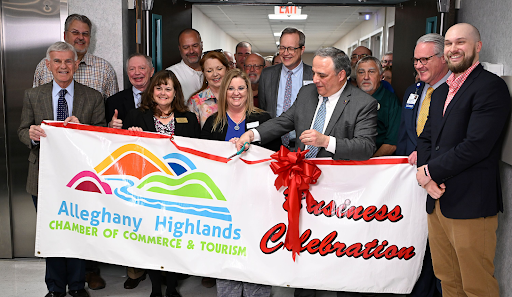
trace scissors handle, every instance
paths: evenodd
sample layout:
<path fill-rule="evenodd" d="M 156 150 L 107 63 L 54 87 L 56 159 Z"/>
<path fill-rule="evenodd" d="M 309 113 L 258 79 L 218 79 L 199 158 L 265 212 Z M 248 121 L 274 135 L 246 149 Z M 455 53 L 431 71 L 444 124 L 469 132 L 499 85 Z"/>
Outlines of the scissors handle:
<path fill-rule="evenodd" d="M 238 151 L 234 154 L 229 157 L 229 159 L 233 158 L 234 157 L 243 153 L 243 152 L 248 150 L 250 146 L 249 142 L 245 142 L 240 150 Z M 246 147 L 247 144 L 247 149 Z"/>

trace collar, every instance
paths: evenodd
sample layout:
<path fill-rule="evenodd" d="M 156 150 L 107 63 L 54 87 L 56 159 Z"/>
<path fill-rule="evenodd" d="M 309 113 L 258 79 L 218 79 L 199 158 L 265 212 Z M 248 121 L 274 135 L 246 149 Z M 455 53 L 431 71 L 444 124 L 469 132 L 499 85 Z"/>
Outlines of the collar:
<path fill-rule="evenodd" d="M 86 65 L 93 65 L 94 63 L 94 57 L 96 57 L 88 52 L 86 52 L 84 56 L 80 62 L 81 65 L 82 63 Z"/>
<path fill-rule="evenodd" d="M 458 85 L 460 85 L 465 82 L 465 81 L 469 75 L 480 63 L 479 61 L 478 61 L 460 75 L 457 77 L 456 78 L 454 73 L 453 73 L 449 76 L 446 82 L 449 86 L 450 87 L 455 87 Z"/>
<path fill-rule="evenodd" d="M 212 93 L 214 92 L 212 92 L 210 87 L 208 87 L 204 90 L 205 92 L 205 98 L 212 99 L 216 99 L 215 95 Z"/>
<path fill-rule="evenodd" d="M 434 90 L 442 84 L 446 82 L 449 77 L 449 76 L 453 73 L 449 70 L 443 78 L 438 81 L 438 82 L 433 85 L 428 85 L 430 84 L 425 83 L 425 88 L 428 89 L 430 87 L 432 87 Z"/>
<path fill-rule="evenodd" d="M 56 97 L 59 96 L 59 93 L 62 88 L 53 80 L 52 95 L 52 97 Z M 73 98 L 74 96 L 74 80 L 64 89 L 66 89 L 69 95 Z"/>
<path fill-rule="evenodd" d="M 346 87 L 347 85 L 347 80 L 342 87 L 335 93 L 328 97 L 330 102 L 334 102 L 332 101 L 335 100 L 337 101 L 340 97 L 342 93 Z M 323 96 L 322 96 L 319 94 L 318 98 L 321 100 L 323 100 Z"/>
<path fill-rule="evenodd" d="M 292 73 L 292 75 L 297 75 L 298 72 L 303 70 L 303 64 L 302 60 L 298 66 L 291 70 L 287 68 L 287 67 L 283 65 L 282 67 L 282 71 L 281 72 L 287 75 L 290 70 Z"/>
<path fill-rule="evenodd" d="M 142 95 L 143 91 L 141 91 L 132 85 L 132 91 L 134 94 L 138 94 Z"/>
<path fill-rule="evenodd" d="M 198 71 L 192 68 L 184 62 L 183 58 L 180 63 L 184 65 L 183 66 L 187 67 L 196 74 L 198 75 L 202 75 L 203 74 L 202 71 Z"/>

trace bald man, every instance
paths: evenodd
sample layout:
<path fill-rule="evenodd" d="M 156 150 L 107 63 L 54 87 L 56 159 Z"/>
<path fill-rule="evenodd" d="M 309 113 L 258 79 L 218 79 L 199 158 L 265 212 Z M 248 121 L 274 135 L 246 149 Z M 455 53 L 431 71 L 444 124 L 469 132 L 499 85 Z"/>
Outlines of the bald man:
<path fill-rule="evenodd" d="M 441 280 L 443 296 L 500 296 L 498 283 L 494 275 L 494 260 L 496 244 L 496 231 L 498 224 L 497 213 L 503 210 L 503 205 L 499 172 L 499 162 L 501 155 L 502 137 L 510 111 L 510 96 L 506 83 L 499 77 L 483 69 L 479 62 L 479 53 L 483 47 L 478 30 L 470 24 L 461 23 L 453 26 L 446 32 L 444 44 L 444 56 L 452 73 L 444 84 L 437 88 L 432 94 L 429 115 L 423 130 L 418 139 L 418 163 L 417 179 L 419 184 L 428 191 L 427 202 L 429 240 L 435 275 Z"/>

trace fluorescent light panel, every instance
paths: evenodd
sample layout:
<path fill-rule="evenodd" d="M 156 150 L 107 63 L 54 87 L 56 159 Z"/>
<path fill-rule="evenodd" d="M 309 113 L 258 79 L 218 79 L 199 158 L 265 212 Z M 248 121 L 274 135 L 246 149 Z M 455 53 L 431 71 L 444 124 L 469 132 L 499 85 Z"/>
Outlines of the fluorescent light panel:
<path fill-rule="evenodd" d="M 269 14 L 268 16 L 270 20 L 306 20 L 308 16 L 309 15 L 304 14 L 298 15 L 283 15 L 273 14 Z"/>

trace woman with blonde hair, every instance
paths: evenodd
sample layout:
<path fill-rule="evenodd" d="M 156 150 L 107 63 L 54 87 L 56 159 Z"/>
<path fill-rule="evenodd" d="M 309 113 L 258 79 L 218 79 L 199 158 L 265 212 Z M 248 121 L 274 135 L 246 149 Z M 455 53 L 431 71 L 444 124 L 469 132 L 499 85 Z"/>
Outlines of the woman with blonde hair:
<path fill-rule="evenodd" d="M 254 106 L 251 85 L 248 75 L 239 69 L 234 69 L 227 72 L 222 81 L 218 101 L 218 112 L 209 117 L 202 128 L 201 138 L 206 139 L 235 142 L 248 128 L 246 127 L 254 128 L 271 118 L 268 113 Z M 281 145 L 280 138 L 262 146 L 272 150 L 277 151 Z"/>

